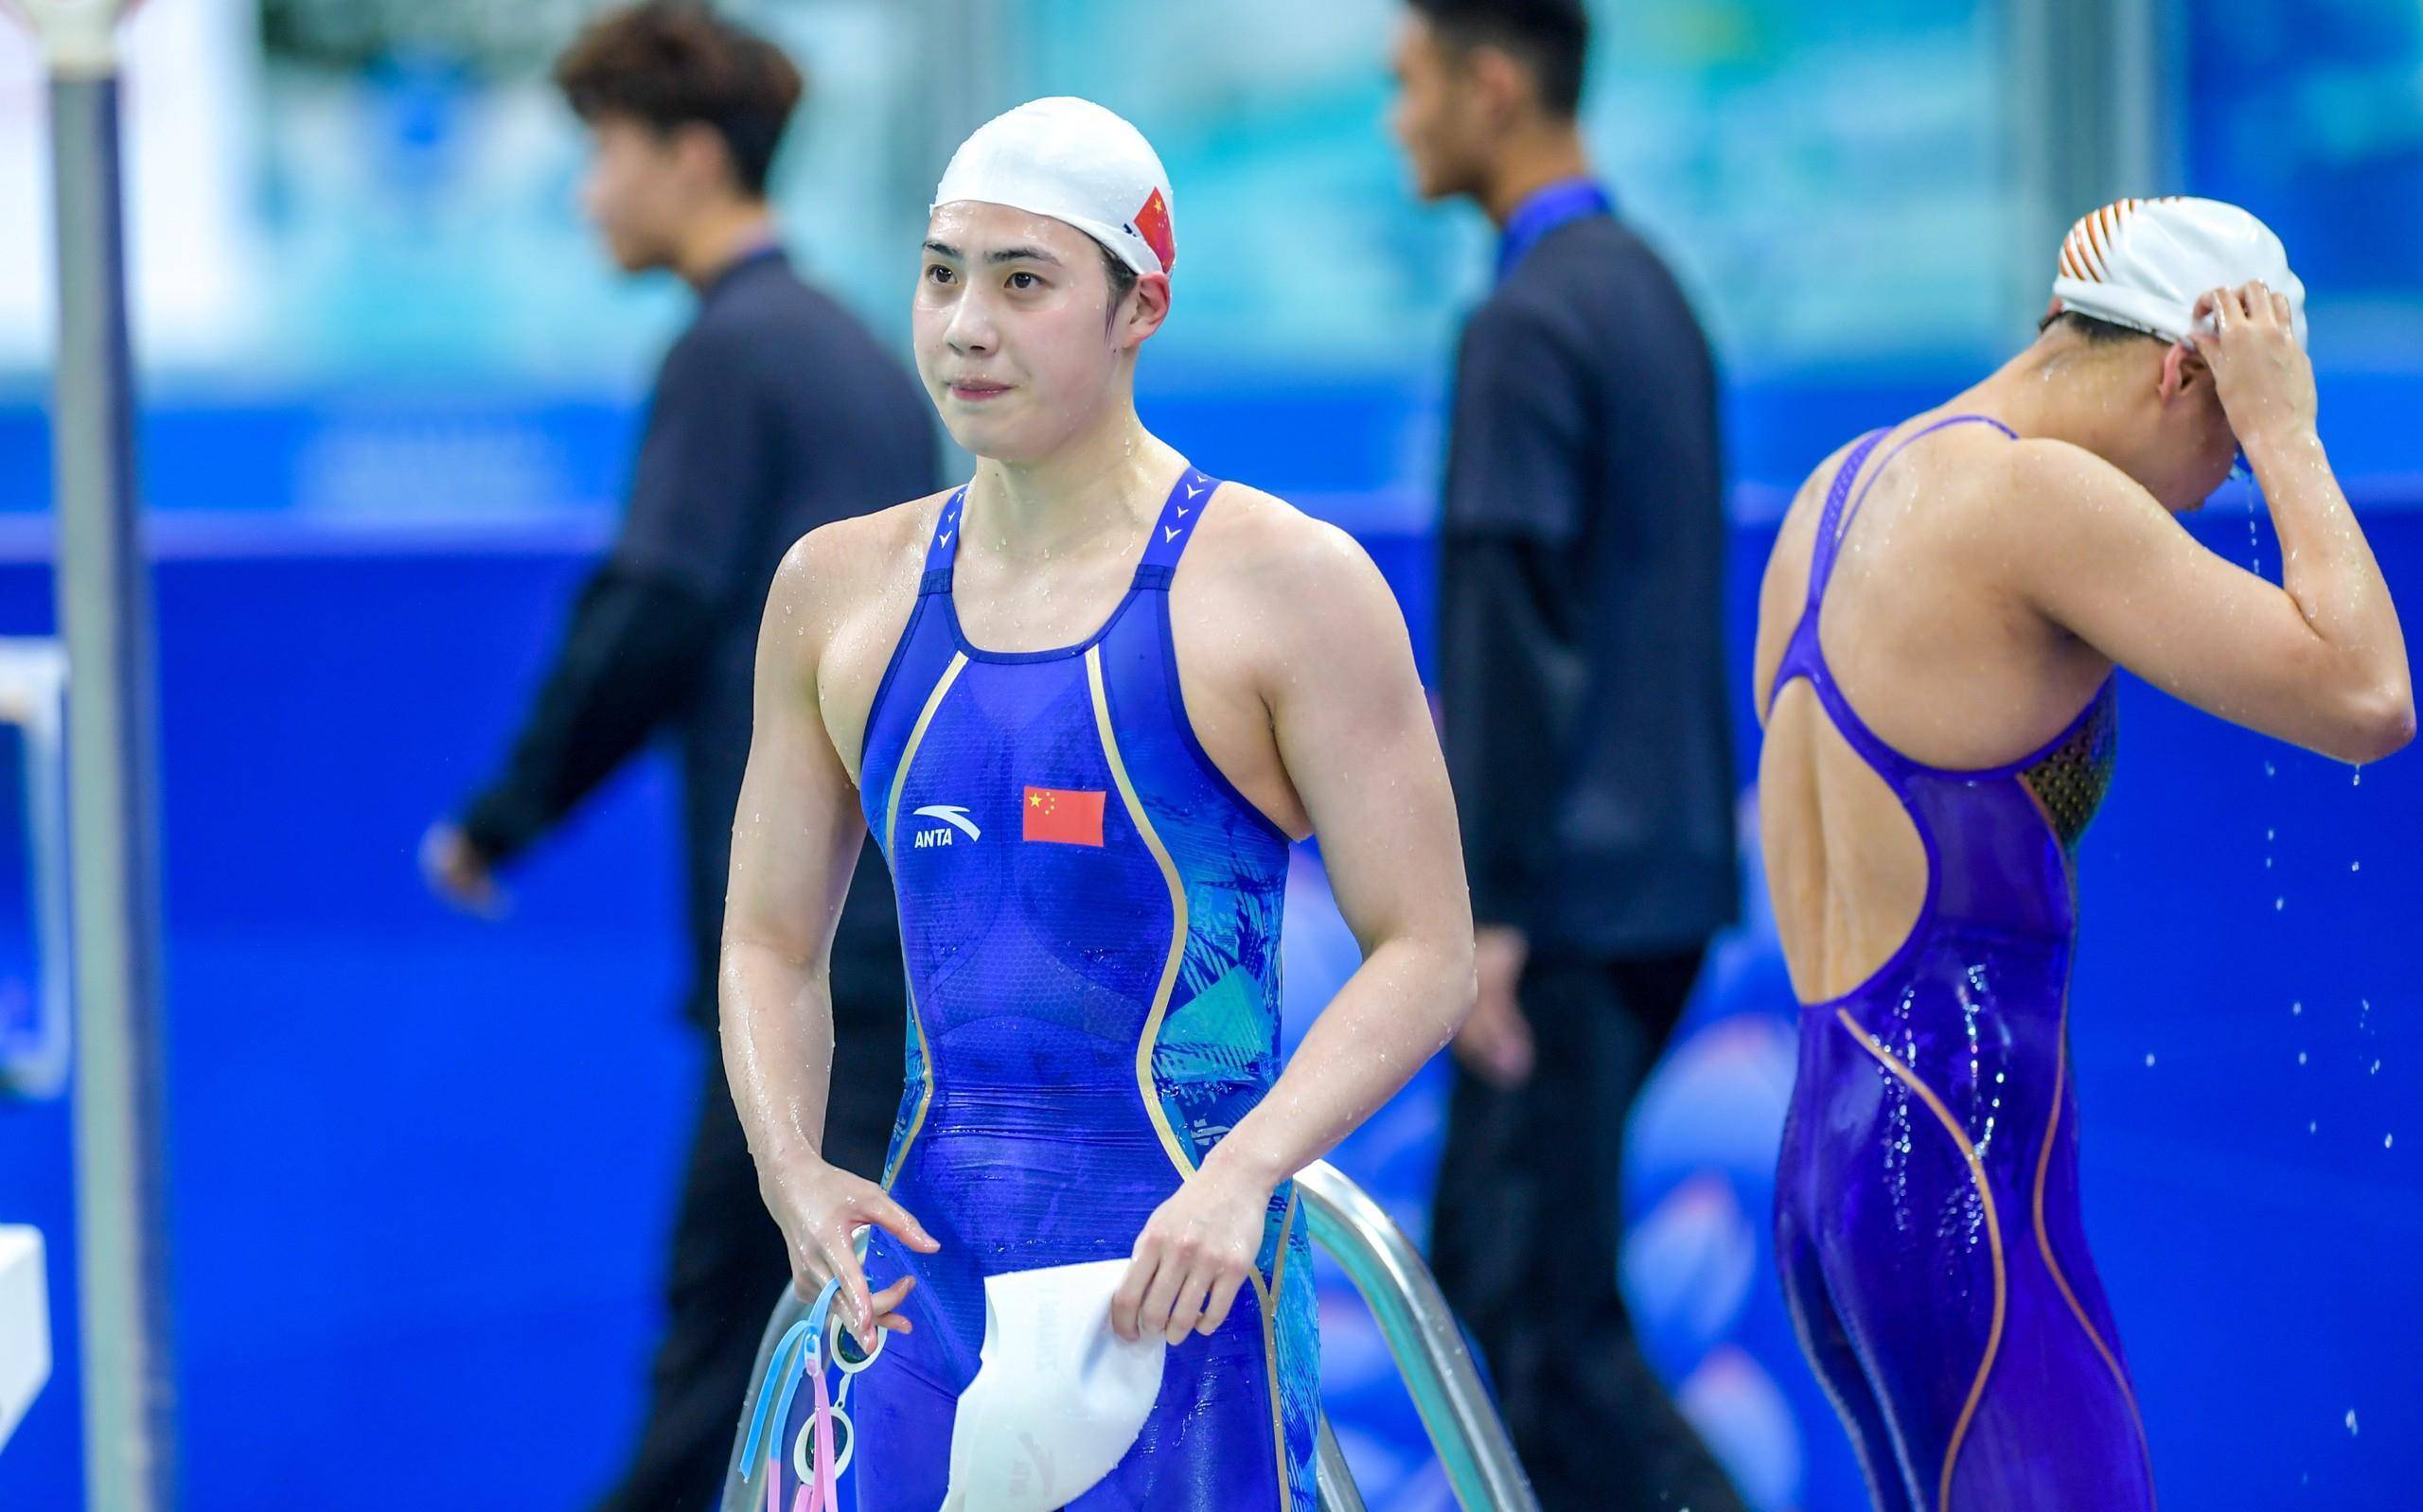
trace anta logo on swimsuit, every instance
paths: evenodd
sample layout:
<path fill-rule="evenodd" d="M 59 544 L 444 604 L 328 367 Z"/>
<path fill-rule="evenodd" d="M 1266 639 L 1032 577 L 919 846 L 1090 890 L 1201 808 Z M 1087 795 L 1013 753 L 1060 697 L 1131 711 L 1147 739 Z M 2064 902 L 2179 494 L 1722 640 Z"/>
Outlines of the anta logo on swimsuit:
<path fill-rule="evenodd" d="M 919 830 L 913 837 L 912 848 L 922 849 L 953 844 L 954 831 L 965 835 L 971 841 L 981 839 L 981 830 L 969 818 L 965 806 L 935 803 L 913 810 L 915 816 L 939 819 L 948 827 Z"/>
<path fill-rule="evenodd" d="M 1098 847 L 1105 845 L 1103 825 L 1105 794 L 1103 790 L 1077 791 L 1028 786 L 1024 790 L 1022 840 Z"/>

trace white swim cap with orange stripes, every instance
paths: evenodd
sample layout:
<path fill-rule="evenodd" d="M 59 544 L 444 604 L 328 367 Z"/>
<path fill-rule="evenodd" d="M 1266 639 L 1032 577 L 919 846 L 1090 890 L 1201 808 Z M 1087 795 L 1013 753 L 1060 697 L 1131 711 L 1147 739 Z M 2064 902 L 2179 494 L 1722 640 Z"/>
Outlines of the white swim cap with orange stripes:
<path fill-rule="evenodd" d="M 1035 99 L 991 119 L 970 135 L 954 154 L 934 193 L 933 207 L 961 200 L 995 203 L 1064 221 L 1099 241 L 1139 274 L 1170 273 L 1176 257 L 1171 190 L 1163 164 L 1135 126 L 1100 104 L 1070 96 Z"/>
<path fill-rule="evenodd" d="M 2116 201 L 2080 218 L 2063 239 L 2052 291 L 2065 309 L 2180 342 L 2197 325 L 2192 313 L 2198 298 L 2213 289 L 2258 280 L 2290 303 L 2294 336 L 2302 347 L 2307 341 L 2304 286 L 2289 266 L 2282 241 L 2261 221 L 2240 207 L 2211 200 L 2177 196 Z"/>

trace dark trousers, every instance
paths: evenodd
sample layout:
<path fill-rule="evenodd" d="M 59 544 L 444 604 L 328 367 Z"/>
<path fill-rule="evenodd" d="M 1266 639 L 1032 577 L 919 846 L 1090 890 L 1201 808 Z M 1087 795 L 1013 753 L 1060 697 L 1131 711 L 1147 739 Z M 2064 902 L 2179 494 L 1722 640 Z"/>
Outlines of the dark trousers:
<path fill-rule="evenodd" d="M 1698 952 L 1618 960 L 1534 960 L 1517 991 L 1535 1040 L 1535 1070 L 1523 1087 L 1501 1092 L 1457 1066 L 1432 1218 L 1431 1261 L 1441 1288 L 1486 1359 L 1512 1440 L 1545 1512 L 1743 1512 L 1744 1503 L 1641 1355 L 1618 1284 L 1623 1138 L 1632 1104 L 1677 1023 L 1702 958 Z"/>
<path fill-rule="evenodd" d="M 717 1504 L 762 1332 L 790 1272 L 783 1236 L 765 1207 L 720 1059 L 711 1041 L 694 1135 L 672 1240 L 665 1285 L 666 1328 L 651 1367 L 648 1412 L 631 1460 L 619 1486 L 598 1504 L 598 1512 L 707 1512 Z M 835 1006 L 836 1053 L 824 1153 L 835 1165 L 878 1180 L 902 1087 L 904 1009 L 895 997 L 891 1002 Z"/>

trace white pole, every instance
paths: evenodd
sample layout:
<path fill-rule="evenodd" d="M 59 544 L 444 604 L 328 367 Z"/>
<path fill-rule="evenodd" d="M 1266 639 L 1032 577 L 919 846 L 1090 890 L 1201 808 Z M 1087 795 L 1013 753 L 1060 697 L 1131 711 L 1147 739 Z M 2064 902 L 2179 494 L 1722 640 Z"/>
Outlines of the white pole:
<path fill-rule="evenodd" d="M 156 727 L 149 577 L 137 539 L 115 33 L 123 0 L 22 0 L 43 40 L 51 80 L 59 322 L 52 431 L 58 523 L 57 597 L 69 664 L 70 835 L 77 1027 L 75 1139 L 87 1504 L 97 1512 L 168 1512 L 175 1504 L 176 1466 L 167 1252 Z"/>

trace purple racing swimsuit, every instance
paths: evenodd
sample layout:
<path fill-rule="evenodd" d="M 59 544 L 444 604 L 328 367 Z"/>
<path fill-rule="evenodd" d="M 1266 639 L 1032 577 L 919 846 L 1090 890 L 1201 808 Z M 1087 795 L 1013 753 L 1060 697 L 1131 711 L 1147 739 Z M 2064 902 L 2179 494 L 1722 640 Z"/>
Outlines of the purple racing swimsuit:
<path fill-rule="evenodd" d="M 1841 693 L 1819 644 L 1823 593 L 1860 501 L 1850 491 L 1882 439 L 1881 431 L 1859 442 L 1833 479 L 1816 532 L 1807 600 L 1774 685 L 1806 678 L 1834 728 L 1895 794 L 1922 841 L 1927 868 L 1924 902 L 1907 939 L 1867 980 L 1844 995 L 1801 1008 L 1798 1072 L 1779 1156 L 1776 1222 L 1779 1269 L 1799 1341 L 1850 1432 L 1880 1512 L 2135 1512 L 2154 1506 L 2149 1453 L 2111 1313 L 2092 1266 L 2078 1216 L 2076 1103 L 2067 1069 L 2067 993 L 2077 928 L 2073 850 L 2108 787 L 2115 749 L 2114 691 L 2108 680 L 2066 730 L 2029 758 L 1988 770 L 1945 770 L 1915 763 L 1875 735 Z M 1947 425 L 1998 421 L 1966 414 L 1935 421 L 1885 454 Z"/>

